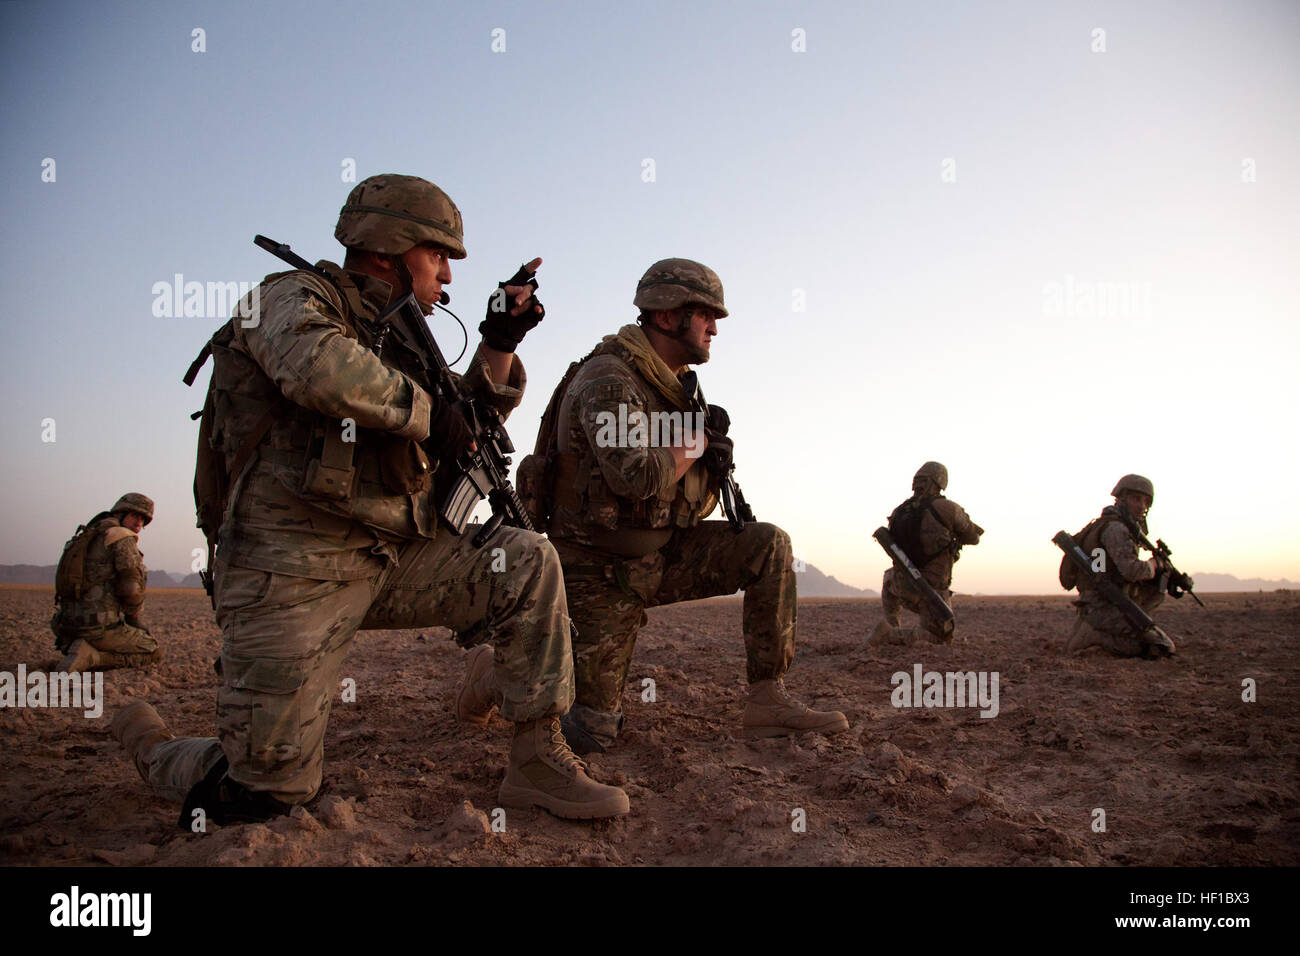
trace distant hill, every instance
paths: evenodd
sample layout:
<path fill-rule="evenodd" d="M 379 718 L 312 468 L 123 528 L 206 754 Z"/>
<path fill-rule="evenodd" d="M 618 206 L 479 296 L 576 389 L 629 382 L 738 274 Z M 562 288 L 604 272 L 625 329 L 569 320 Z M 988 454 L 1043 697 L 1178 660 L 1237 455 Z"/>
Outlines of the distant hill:
<path fill-rule="evenodd" d="M 1283 589 L 1300 589 L 1300 584 L 1286 579 L 1270 580 L 1256 578 L 1239 579 L 1230 574 L 1197 572 L 1192 575 L 1197 591 L 1208 592 L 1269 591 Z"/>
<path fill-rule="evenodd" d="M 797 573 L 798 585 L 798 593 L 800 597 L 852 597 L 856 598 L 879 597 L 879 591 L 856 588 L 840 582 L 832 576 L 828 576 L 812 565 L 805 563 L 804 570 Z"/>

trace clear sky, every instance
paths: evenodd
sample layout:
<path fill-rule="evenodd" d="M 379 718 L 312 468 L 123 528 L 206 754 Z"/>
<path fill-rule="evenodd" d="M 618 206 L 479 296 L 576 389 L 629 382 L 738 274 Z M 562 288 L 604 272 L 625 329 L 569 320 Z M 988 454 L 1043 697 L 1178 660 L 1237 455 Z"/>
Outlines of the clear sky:
<path fill-rule="evenodd" d="M 851 585 L 876 588 L 888 560 L 868 535 L 909 492 L 911 473 L 931 457 L 949 465 L 950 493 L 988 533 L 957 565 L 956 589 L 984 593 L 1057 591 L 1053 532 L 1082 527 L 1124 472 L 1146 473 L 1157 486 L 1151 528 L 1171 542 L 1183 569 L 1300 580 L 1296 373 L 1300 349 L 1300 4 L 1172 1 L 1139 3 L 289 3 L 7 3 L 0 6 L 3 83 L 3 383 L 0 387 L 4 563 L 52 564 L 75 525 L 131 489 L 156 498 L 159 516 L 141 540 L 150 567 L 187 571 L 196 546 L 191 485 L 202 384 L 187 390 L 179 378 L 222 317 L 156 316 L 154 284 L 254 282 L 280 266 L 250 242 L 261 231 L 311 258 L 342 258 L 332 228 L 350 186 L 346 173 L 410 172 L 440 184 L 462 209 L 469 259 L 453 264 L 452 307 L 476 327 L 490 289 L 536 254 L 548 318 L 521 346 L 530 388 L 510 427 L 520 452 L 531 449 L 542 408 L 568 363 L 633 316 L 634 284 L 650 262 L 673 255 L 702 260 L 722 276 L 729 309 L 700 382 L 732 414 L 738 478 L 759 517 L 787 528 L 801 557 Z M 449 356 L 459 350 L 460 331 L 443 315 L 433 327 Z"/>

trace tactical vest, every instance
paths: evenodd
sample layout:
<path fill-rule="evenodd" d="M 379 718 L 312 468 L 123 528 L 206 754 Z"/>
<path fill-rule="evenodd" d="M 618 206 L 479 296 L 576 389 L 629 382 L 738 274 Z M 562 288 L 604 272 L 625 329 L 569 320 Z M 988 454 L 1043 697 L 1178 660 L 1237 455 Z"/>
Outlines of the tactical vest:
<path fill-rule="evenodd" d="M 343 423 L 290 401 L 250 356 L 235 347 L 235 321 L 241 321 L 239 310 L 207 343 L 183 379 L 189 386 L 210 355 L 215 363 L 201 416 L 194 487 L 198 524 L 208 541 L 208 570 L 212 567 L 219 531 L 234 502 L 230 500 L 231 490 L 254 458 L 298 469 L 301 479 L 291 491 L 315 507 L 346 517 L 354 517 L 398 533 L 414 530 L 432 536 L 434 518 L 427 506 L 411 528 L 412 508 L 407 497 L 428 491 L 436 463 L 431 463 L 418 443 L 383 432 L 356 427 L 353 441 L 345 440 Z M 310 272 L 312 292 L 321 291 L 343 318 L 345 336 L 371 349 L 382 336 L 388 365 L 416 377 L 419 359 L 406 355 L 397 337 L 377 332 L 364 317 L 368 314 L 356 285 L 341 268 L 325 262 L 328 281 Z M 372 515 L 370 505 L 400 496 L 405 500 L 382 510 L 399 514 Z M 266 276 L 262 287 L 291 274 L 293 270 Z"/>
<path fill-rule="evenodd" d="M 576 520 L 595 531 L 628 532 L 694 527 L 702 521 L 717 505 L 717 480 L 710 477 L 699 500 L 689 499 L 683 478 L 649 499 L 635 500 L 620 497 L 608 486 L 591 445 L 583 435 L 577 451 L 559 451 L 560 412 L 565 396 L 578 372 L 591 359 L 610 354 L 635 371 L 637 366 L 631 352 L 615 337 L 596 346 L 588 355 L 571 364 L 552 395 L 542 419 L 534 452 L 522 461 L 518 473 L 519 490 L 538 527 L 561 533 L 570 529 L 558 526 Z M 652 385 L 645 383 L 646 392 L 662 398 Z"/>
<path fill-rule="evenodd" d="M 922 568 L 941 554 L 953 552 L 956 540 L 934 506 L 934 500 L 941 499 L 942 495 L 931 495 L 920 499 L 910 498 L 901 504 L 891 513 L 888 524 L 891 535 L 918 568 Z M 926 526 L 924 520 L 927 515 L 932 517 L 940 530 L 936 530 L 933 525 Z"/>
<path fill-rule="evenodd" d="M 113 625 L 122 619 L 124 610 L 113 586 L 117 573 L 105 539 L 111 529 L 121 528 L 125 536 L 131 534 L 113 515 L 103 511 L 78 529 L 65 545 L 56 572 L 55 595 L 58 623 L 61 627 L 81 629 Z M 143 577 L 147 573 L 142 565 L 140 572 Z"/>
<path fill-rule="evenodd" d="M 1104 548 L 1101 542 L 1101 536 L 1106 527 L 1115 522 L 1124 520 L 1115 512 L 1114 506 L 1107 506 L 1098 517 L 1093 519 L 1075 535 L 1074 539 L 1091 561 L 1095 549 Z M 1081 591 L 1091 590 L 1091 584 L 1068 556 L 1063 556 L 1058 573 L 1058 578 L 1063 588 L 1069 590 L 1077 588 Z M 1126 589 L 1129 584 L 1108 555 L 1105 564 L 1105 575 L 1122 589 Z"/>

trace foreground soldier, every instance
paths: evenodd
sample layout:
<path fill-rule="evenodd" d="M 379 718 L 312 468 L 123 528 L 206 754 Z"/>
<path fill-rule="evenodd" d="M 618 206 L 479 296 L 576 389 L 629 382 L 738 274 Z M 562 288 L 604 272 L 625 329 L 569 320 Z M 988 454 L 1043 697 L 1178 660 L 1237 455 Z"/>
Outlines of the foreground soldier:
<path fill-rule="evenodd" d="M 1101 570 L 1133 601 L 1144 611 L 1149 612 L 1163 602 L 1169 582 L 1170 568 L 1155 555 L 1146 560 L 1140 559 L 1133 527 L 1147 534 L 1146 515 L 1154 500 L 1153 482 L 1143 476 L 1132 474 L 1122 477 L 1111 493 L 1116 502 L 1108 506 L 1074 538 L 1086 555 L 1094 555 L 1097 549 L 1104 551 L 1104 566 Z M 1077 618 L 1066 648 L 1066 653 L 1076 653 L 1093 646 L 1099 646 L 1110 653 L 1122 657 L 1161 657 L 1175 654 L 1175 644 L 1160 628 L 1154 627 L 1140 635 L 1119 610 L 1105 599 L 1085 577 L 1078 575 L 1067 578 L 1062 564 L 1062 584 L 1078 588 L 1080 597 L 1075 603 Z M 1192 582 L 1188 578 L 1185 584 L 1189 590 Z"/>
<path fill-rule="evenodd" d="M 563 564 L 570 611 L 578 632 L 573 645 L 577 702 L 564 720 L 565 735 L 578 753 L 600 752 L 612 744 L 623 722 L 622 698 L 638 630 L 647 622 L 644 608 L 744 591 L 743 625 L 750 692 L 743 719 L 744 736 L 765 737 L 812 731 L 837 732 L 849 727 L 843 713 L 812 711 L 786 697 L 781 679 L 793 660 L 797 595 L 790 540 L 784 531 L 769 523 L 748 523 L 739 534 L 725 521 L 702 521 L 717 504 L 718 476 L 730 461 L 729 419 L 714 405 L 707 429 L 707 451 L 700 440 L 688 455 L 687 399 L 679 378 L 689 364 L 707 362 L 717 320 L 727 315 L 721 282 L 712 270 L 692 260 L 668 259 L 654 264 L 640 280 L 633 303 L 641 310 L 637 325 L 626 325 L 571 368 L 555 392 L 543 420 L 535 454 L 520 464 L 520 494 L 539 501 L 539 527 L 546 527 Z M 457 709 L 462 719 L 483 723 L 495 698 L 494 671 L 482 650 L 471 664 Z M 641 414 L 651 421 L 683 421 L 684 429 L 672 443 L 634 437 L 614 435 L 613 421 L 633 422 Z"/>
<path fill-rule="evenodd" d="M 961 506 L 941 494 L 948 484 L 948 471 L 943 464 L 931 461 L 924 463 L 914 476 L 912 483 L 913 495 L 894 510 L 889 519 L 889 530 L 941 599 L 951 607 L 951 582 L 953 565 L 958 559 L 962 545 L 977 545 L 984 529 L 974 524 Z M 936 643 L 951 643 L 952 631 L 945 633 L 941 622 L 907 576 L 892 567 L 885 571 L 882 584 L 883 619 L 868 638 L 869 646 L 887 643 L 912 644 L 923 639 Z M 920 627 L 901 627 L 901 611 L 904 607 L 920 615 Z"/>
<path fill-rule="evenodd" d="M 137 541 L 139 533 L 153 519 L 154 502 L 141 493 L 126 493 L 107 511 L 95 515 L 66 543 L 56 573 L 56 610 L 51 622 L 58 650 L 66 655 L 58 668 L 63 671 L 103 670 L 143 666 L 158 660 L 162 652 L 141 618 L 148 575 Z"/>
<path fill-rule="evenodd" d="M 450 627 L 464 646 L 492 641 L 504 691 L 503 715 L 517 725 L 499 801 L 509 807 L 541 806 L 563 817 L 588 818 L 625 814 L 629 804 L 622 790 L 593 782 L 564 741 L 558 720 L 573 700 L 570 634 L 560 562 L 540 534 L 501 527 L 484 548 L 472 546 L 472 527 L 459 537 L 437 524 L 437 495 L 430 487 L 428 461 L 455 458 L 473 439 L 462 413 L 419 385 L 419 353 L 397 327 L 380 335 L 373 321 L 386 306 L 413 291 L 427 313 L 451 279 L 449 260 L 465 258 L 460 211 L 439 188 L 415 177 L 382 174 L 359 183 L 341 212 L 335 236 L 348 249 L 343 268 L 321 262 L 331 281 L 302 270 L 267 277 L 259 288 L 257 321 L 234 318 L 213 338 L 214 433 L 233 482 L 215 562 L 215 607 L 224 638 L 217 739 L 173 739 L 152 708 L 141 703 L 121 711 L 111 727 L 156 790 L 185 802 L 181 826 L 198 807 L 218 822 L 264 819 L 311 800 L 322 783 L 323 739 L 332 700 L 339 691 L 339 670 L 358 628 Z M 490 311 L 464 381 L 505 414 L 518 404 L 526 378 L 513 349 L 543 314 L 528 285 L 504 287 L 514 305 Z M 495 549 L 504 549 L 508 571 L 492 568 Z"/>

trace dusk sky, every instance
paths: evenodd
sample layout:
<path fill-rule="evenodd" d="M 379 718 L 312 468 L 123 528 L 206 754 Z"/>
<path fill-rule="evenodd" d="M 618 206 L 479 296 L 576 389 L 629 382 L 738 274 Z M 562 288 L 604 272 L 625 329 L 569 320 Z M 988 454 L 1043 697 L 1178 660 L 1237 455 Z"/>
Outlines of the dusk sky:
<path fill-rule="evenodd" d="M 156 498 L 157 518 L 140 540 L 149 567 L 187 573 L 199 547 L 191 490 L 197 423 L 209 370 L 188 390 L 180 376 L 225 315 L 168 315 L 156 290 L 181 283 L 254 283 L 281 265 L 251 243 L 256 232 L 287 242 L 309 259 L 342 259 L 333 224 L 354 181 L 383 171 L 416 174 L 440 184 L 463 211 L 468 259 L 453 263 L 452 305 L 473 332 L 495 283 L 536 255 L 547 318 L 520 347 L 530 387 L 509 425 L 520 456 L 531 449 L 542 410 L 567 364 L 634 317 L 634 284 L 650 262 L 673 255 L 701 260 L 721 275 L 730 312 L 699 375 L 706 394 L 731 412 L 738 479 L 759 518 L 785 527 L 799 556 L 850 585 L 878 589 L 887 558 L 869 535 L 909 492 L 912 473 L 928 458 L 949 466 L 949 492 L 988 533 L 955 567 L 956 591 L 1057 594 L 1055 531 L 1075 531 L 1100 510 L 1119 476 L 1138 471 L 1156 483 L 1151 523 L 1185 570 L 1300 580 L 1300 453 L 1295 442 L 1300 331 L 1300 4 L 1248 3 L 696 3 L 602 6 L 584 3 L 8 3 L 0 6 L 3 59 L 3 376 L 0 416 L 5 524 L 0 563 L 53 564 L 74 527 L 130 489 Z M 460 329 L 440 312 L 431 327 L 449 357 L 460 351 Z"/>

